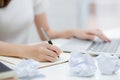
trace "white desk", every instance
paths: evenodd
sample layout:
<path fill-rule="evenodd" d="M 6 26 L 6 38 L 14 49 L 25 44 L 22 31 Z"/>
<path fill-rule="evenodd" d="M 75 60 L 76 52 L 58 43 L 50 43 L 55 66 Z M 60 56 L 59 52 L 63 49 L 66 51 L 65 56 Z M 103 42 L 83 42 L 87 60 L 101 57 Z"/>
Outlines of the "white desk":
<path fill-rule="evenodd" d="M 45 75 L 43 76 L 45 77 L 38 77 L 37 79 L 37 77 L 31 80 L 120 80 L 120 71 L 118 71 L 118 73 L 114 75 L 103 75 L 97 70 L 94 76 L 92 77 L 86 77 L 88 78 L 84 77 L 77 77 L 71 74 L 70 71 L 68 63 L 63 63 L 65 64 L 61 64 L 45 68 L 40 69 L 41 74 Z M 60 46 L 66 42 L 67 42 L 67 40 L 63 40 L 59 39 L 60 40 L 55 40 L 55 42 L 54 43 L 59 46 Z M 109 36 L 113 35 L 111 33 L 115 33 L 117 31 L 113 32 L 115 31 L 112 32 L 111 30 L 110 34 L 108 33 L 110 32 L 106 33 L 110 35 Z M 118 29 L 117 29 L 118 31 L 120 30 Z"/>
<path fill-rule="evenodd" d="M 69 64 L 67 63 L 63 63 L 65 64 L 61 64 L 59 65 L 53 66 L 46 68 L 40 69 L 40 72 L 44 75 L 46 76 L 43 78 L 41 78 L 41 80 L 120 80 L 120 70 L 116 73 L 118 74 L 112 75 L 103 75 L 97 70 L 94 76 L 92 77 L 87 77 L 89 78 L 83 77 L 77 77 L 73 75 L 70 73 Z M 116 38 L 116 37 L 120 36 L 119 34 L 120 34 L 119 30 L 120 30 L 120 29 L 116 29 L 117 30 L 112 30 L 105 32 L 108 36 L 108 37 L 112 37 Z M 59 43 L 58 45 L 56 41 L 55 43 L 59 46 L 60 46 L 68 40 L 65 40 L 65 42 L 61 40 L 60 42 L 60 40 L 58 41 Z M 35 80 L 39 80 L 39 79 L 35 79 Z"/>
<path fill-rule="evenodd" d="M 77 77 L 71 74 L 69 68 L 68 63 L 64 63 L 66 64 L 62 64 L 50 67 L 42 69 L 40 69 L 40 72 L 44 75 L 46 76 L 42 78 L 41 79 L 42 80 L 120 80 L 120 72 L 119 72 L 115 75 L 101 75 L 99 71 L 96 71 L 96 72 L 95 76 L 86 78 L 87 77 Z M 39 79 L 41 78 L 37 79 L 33 79 L 36 80 L 41 80 Z"/>

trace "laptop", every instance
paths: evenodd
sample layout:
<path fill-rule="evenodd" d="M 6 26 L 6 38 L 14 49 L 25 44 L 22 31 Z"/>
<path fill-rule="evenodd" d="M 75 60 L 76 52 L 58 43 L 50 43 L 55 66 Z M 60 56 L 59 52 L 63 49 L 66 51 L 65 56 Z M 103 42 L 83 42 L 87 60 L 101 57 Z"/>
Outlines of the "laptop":
<path fill-rule="evenodd" d="M 111 39 L 111 42 L 106 43 L 103 41 L 99 39 L 95 39 L 94 41 L 82 40 L 77 39 L 73 38 L 71 39 L 65 43 L 65 44 L 60 47 L 61 50 L 71 52 L 81 52 L 88 53 L 92 55 L 107 54 L 115 54 L 119 56 L 120 56 L 120 39 L 114 38 L 116 39 Z"/>

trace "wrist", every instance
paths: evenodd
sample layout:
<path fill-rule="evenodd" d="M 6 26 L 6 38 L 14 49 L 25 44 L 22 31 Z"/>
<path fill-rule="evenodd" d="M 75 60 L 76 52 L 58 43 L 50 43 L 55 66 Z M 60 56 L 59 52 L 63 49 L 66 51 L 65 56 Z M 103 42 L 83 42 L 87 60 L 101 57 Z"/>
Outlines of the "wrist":
<path fill-rule="evenodd" d="M 72 37 L 76 37 L 76 29 L 74 28 L 69 30 Z"/>
<path fill-rule="evenodd" d="M 74 29 L 69 29 L 64 32 L 63 33 L 64 38 L 70 38 L 74 37 L 75 32 Z"/>

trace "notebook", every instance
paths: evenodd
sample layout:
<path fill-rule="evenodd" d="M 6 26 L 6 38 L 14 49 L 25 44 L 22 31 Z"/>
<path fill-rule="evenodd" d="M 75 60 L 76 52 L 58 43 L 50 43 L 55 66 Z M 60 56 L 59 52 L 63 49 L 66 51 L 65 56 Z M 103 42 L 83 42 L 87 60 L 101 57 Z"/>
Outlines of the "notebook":
<path fill-rule="evenodd" d="M 69 58 L 70 58 L 70 54 L 66 53 L 62 53 L 60 56 L 60 57 L 57 61 L 53 62 L 38 62 L 40 63 L 39 66 L 40 64 L 39 68 L 42 68 L 55 65 L 63 63 L 68 62 Z M 23 59 L 11 57 L 0 56 L 0 61 L 4 63 L 10 67 L 12 66 L 12 67 L 20 63 Z"/>
<path fill-rule="evenodd" d="M 10 78 L 15 77 L 15 72 L 7 66 L 1 62 L 0 63 L 0 80 Z"/>

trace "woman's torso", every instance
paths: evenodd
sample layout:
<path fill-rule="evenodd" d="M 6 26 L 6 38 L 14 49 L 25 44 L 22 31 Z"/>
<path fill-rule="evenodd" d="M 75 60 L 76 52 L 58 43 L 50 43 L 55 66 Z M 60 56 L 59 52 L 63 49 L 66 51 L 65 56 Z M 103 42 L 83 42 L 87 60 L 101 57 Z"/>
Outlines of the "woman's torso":
<path fill-rule="evenodd" d="M 33 0 L 11 0 L 10 4 L 6 7 L 4 8 L 0 8 L 0 41 L 3 41 L 17 43 L 28 43 L 29 36 L 30 30 L 33 27 L 35 27 L 34 22 L 34 15 L 33 4 Z"/>

